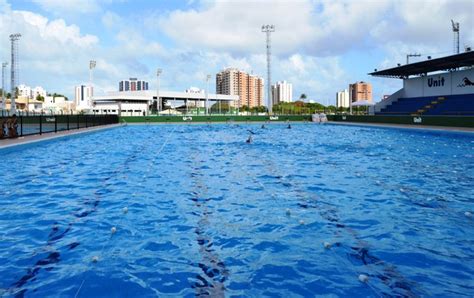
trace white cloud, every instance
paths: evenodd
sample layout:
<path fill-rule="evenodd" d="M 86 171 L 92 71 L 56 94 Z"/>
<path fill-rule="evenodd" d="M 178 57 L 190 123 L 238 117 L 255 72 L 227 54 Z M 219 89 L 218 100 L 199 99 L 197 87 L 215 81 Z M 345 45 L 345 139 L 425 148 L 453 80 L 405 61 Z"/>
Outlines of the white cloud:
<path fill-rule="evenodd" d="M 0 12 L 5 12 L 10 10 L 10 6 L 8 2 L 5 0 L 0 0 Z"/>
<path fill-rule="evenodd" d="M 43 84 L 58 91 L 72 93 L 72 86 L 88 80 L 88 59 L 96 59 L 95 81 L 98 90 L 116 90 L 118 80 L 134 75 L 154 84 L 156 67 L 163 68 L 162 82 L 163 88 L 179 90 L 192 86 L 205 88 L 205 74 L 214 74 L 226 67 L 234 67 L 266 77 L 265 34 L 260 31 L 263 24 L 274 24 L 277 30 L 272 34 L 273 56 L 273 81 L 286 80 L 294 84 L 295 97 L 305 92 L 310 99 L 333 101 L 335 92 L 344 88 L 357 77 L 353 72 L 364 73 L 376 68 L 389 67 L 405 61 L 408 52 L 419 52 L 425 55 L 450 52 L 452 47 L 451 17 L 461 23 L 461 46 L 466 43 L 474 47 L 474 2 L 470 0 L 444 0 L 422 1 L 394 0 L 380 1 L 374 0 L 352 1 L 311 0 L 289 1 L 189 1 L 188 7 L 184 1 L 181 9 L 170 11 L 160 8 L 154 11 L 137 11 L 120 13 L 101 7 L 116 0 L 34 0 L 40 7 L 54 15 L 67 15 L 73 17 L 50 19 L 33 12 L 12 11 L 6 0 L 0 0 L 0 46 L 2 59 L 8 59 L 9 47 L 8 34 L 19 31 L 24 35 L 20 41 L 21 77 L 30 85 Z M 71 24 L 71 18 L 79 25 L 83 20 L 77 15 L 94 13 L 98 16 L 97 29 L 107 44 L 99 44 L 99 37 L 82 32 L 78 25 Z M 361 62 L 353 64 L 343 58 L 349 51 L 352 57 L 367 51 L 377 54 L 381 62 L 368 65 L 366 70 L 360 70 Z M 374 80 L 374 94 L 395 92 L 399 82 L 392 80 Z"/>
<path fill-rule="evenodd" d="M 451 19 L 461 23 L 461 39 L 467 43 L 472 43 L 474 40 L 474 20 L 472 16 L 474 15 L 474 2 L 470 0 L 439 0 L 437 1 L 395 1 L 391 7 L 389 15 L 383 20 L 374 26 L 370 33 L 376 40 L 382 44 L 391 43 L 402 43 L 413 46 L 436 47 L 439 49 L 452 49 L 452 42 Z"/>
<path fill-rule="evenodd" d="M 149 17 L 148 25 L 159 28 L 184 48 L 197 47 L 210 50 L 226 51 L 239 55 L 254 54 L 264 51 L 265 36 L 261 31 L 261 24 L 276 24 L 276 31 L 272 35 L 273 50 L 275 54 L 291 55 L 296 52 L 317 56 L 343 54 L 351 50 L 360 50 L 383 46 L 384 42 L 401 41 L 408 44 L 423 44 L 428 46 L 449 41 L 451 17 L 461 22 L 463 29 L 461 34 L 469 44 L 474 41 L 473 23 L 474 5 L 473 0 L 456 0 L 416 1 L 398 0 L 376 1 L 372 0 L 356 1 L 345 0 L 341 1 L 323 0 L 317 1 L 304 0 L 291 2 L 285 1 L 258 1 L 248 2 L 232 1 L 202 2 L 199 9 L 177 10 L 161 17 L 156 14 Z"/>
<path fill-rule="evenodd" d="M 31 0 L 40 6 L 43 10 L 57 14 L 66 13 L 91 13 L 99 11 L 100 7 L 97 0 Z"/>
<path fill-rule="evenodd" d="M 87 77 L 87 62 L 96 50 L 99 42 L 98 37 L 87 34 L 82 34 L 79 27 L 75 25 L 69 25 L 62 19 L 50 20 L 38 14 L 25 11 L 8 11 L 0 15 L 0 35 L 3 39 L 0 45 L 1 59 L 9 62 L 10 45 L 8 37 L 11 33 L 18 32 L 22 34 L 19 43 L 19 57 L 20 83 L 26 83 L 30 85 L 42 85 L 50 90 L 72 94 L 73 90 L 64 90 L 64 85 L 69 85 L 80 76 Z"/>
<path fill-rule="evenodd" d="M 115 13 L 111 12 L 112 11 L 108 11 L 102 16 L 101 20 L 105 27 L 109 29 L 120 26 L 120 25 L 123 21 L 122 17 L 121 17 Z"/>
<path fill-rule="evenodd" d="M 164 32 L 175 40 L 184 48 L 191 48 L 195 46 L 216 50 L 222 50 L 242 54 L 260 52 L 265 43 L 265 34 L 261 32 L 261 25 L 266 24 L 274 24 L 276 28 L 274 35 L 274 48 L 279 53 L 291 52 L 296 47 L 300 45 L 311 36 L 311 14 L 313 7 L 309 1 L 285 2 L 270 3 L 266 2 L 228 2 L 221 1 L 210 4 L 205 3 L 200 10 L 175 10 L 165 17 L 154 15 L 148 19 L 148 25 L 161 28 Z"/>

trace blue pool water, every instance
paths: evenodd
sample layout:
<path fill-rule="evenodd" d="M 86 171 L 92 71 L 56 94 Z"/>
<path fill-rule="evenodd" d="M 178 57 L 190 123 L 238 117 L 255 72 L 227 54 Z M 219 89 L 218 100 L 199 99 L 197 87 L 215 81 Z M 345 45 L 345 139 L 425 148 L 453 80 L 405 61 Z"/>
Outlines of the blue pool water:
<path fill-rule="evenodd" d="M 216 296 L 253 296 L 307 297 L 317 295 L 362 297 L 403 296 L 473 297 L 474 293 L 474 217 L 465 212 L 474 213 L 474 135 L 470 134 L 326 125 L 296 124 L 289 130 L 282 124 L 269 125 L 265 130 L 258 125 L 184 125 L 128 126 L 7 151 L 0 151 L 3 166 L 0 191 L 0 296 L 57 297 L 134 297 L 211 295 Z M 246 145 L 248 130 L 252 130 L 254 142 Z M 361 273 L 369 277 L 366 283 L 359 281 Z"/>

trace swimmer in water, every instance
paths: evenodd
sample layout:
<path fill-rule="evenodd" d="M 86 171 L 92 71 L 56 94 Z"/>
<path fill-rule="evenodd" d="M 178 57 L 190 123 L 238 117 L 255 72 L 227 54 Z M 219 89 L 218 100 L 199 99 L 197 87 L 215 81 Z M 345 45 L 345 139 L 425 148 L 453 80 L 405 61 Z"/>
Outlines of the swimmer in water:
<path fill-rule="evenodd" d="M 265 129 L 265 125 L 263 123 L 261 127 L 263 129 Z"/>
<path fill-rule="evenodd" d="M 253 135 L 254 134 L 255 134 L 252 130 L 248 129 L 246 130 Z"/>
<path fill-rule="evenodd" d="M 252 135 L 249 135 L 248 140 L 247 138 L 246 143 L 250 144 L 251 142 L 252 144 L 253 138 L 252 140 Z"/>
<path fill-rule="evenodd" d="M 289 125 L 288 123 L 288 127 L 286 128 L 291 129 L 292 128 L 290 123 Z"/>

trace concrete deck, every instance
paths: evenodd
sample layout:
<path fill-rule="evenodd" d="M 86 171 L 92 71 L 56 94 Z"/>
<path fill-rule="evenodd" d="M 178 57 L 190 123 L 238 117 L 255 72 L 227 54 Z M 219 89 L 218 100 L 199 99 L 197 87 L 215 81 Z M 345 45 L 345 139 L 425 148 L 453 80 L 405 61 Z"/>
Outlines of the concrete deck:
<path fill-rule="evenodd" d="M 423 130 L 442 131 L 465 132 L 474 133 L 474 128 L 466 127 L 461 127 L 441 126 L 419 125 L 398 124 L 382 123 L 377 123 L 355 122 L 348 122 L 330 121 L 327 123 L 339 125 L 360 126 L 378 127 L 387 128 L 401 128 L 408 129 Z"/>
<path fill-rule="evenodd" d="M 65 137 L 75 135 L 94 132 L 112 128 L 122 126 L 119 124 L 112 124 L 110 125 L 105 125 L 78 129 L 65 131 L 61 131 L 56 133 L 52 132 L 53 133 L 47 133 L 40 135 L 34 135 L 21 137 L 13 139 L 0 139 L 0 149 L 4 149 L 20 145 L 30 144 L 39 142 L 47 140 L 51 140 Z"/>

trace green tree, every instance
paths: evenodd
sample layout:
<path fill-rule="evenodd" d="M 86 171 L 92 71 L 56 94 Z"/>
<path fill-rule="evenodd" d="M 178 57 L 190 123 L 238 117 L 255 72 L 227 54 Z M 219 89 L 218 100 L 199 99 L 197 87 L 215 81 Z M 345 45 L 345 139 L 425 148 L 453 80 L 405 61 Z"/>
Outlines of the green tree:
<path fill-rule="evenodd" d="M 53 98 L 58 97 L 64 97 L 67 102 L 68 98 L 68 97 L 64 95 L 56 93 L 50 94 L 52 93 L 47 93 L 47 96 L 52 96 Z"/>
<path fill-rule="evenodd" d="M 221 102 L 223 103 L 215 103 L 211 106 L 210 110 L 213 114 L 221 112 L 222 113 L 228 113 L 226 112 L 230 111 L 230 107 L 229 103 L 225 102 Z"/>
<path fill-rule="evenodd" d="M 306 99 L 307 99 L 307 95 L 304 93 L 303 92 L 300 96 L 300 100 L 302 100 L 302 101 Z"/>
<path fill-rule="evenodd" d="M 44 102 L 44 97 L 39 94 L 37 94 L 36 99 L 38 101 Z"/>

